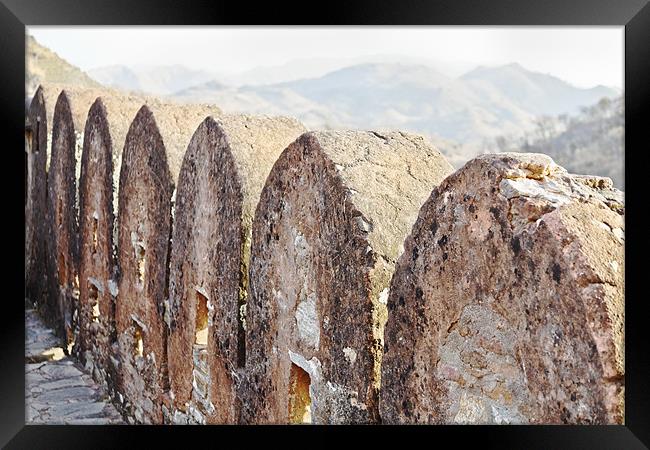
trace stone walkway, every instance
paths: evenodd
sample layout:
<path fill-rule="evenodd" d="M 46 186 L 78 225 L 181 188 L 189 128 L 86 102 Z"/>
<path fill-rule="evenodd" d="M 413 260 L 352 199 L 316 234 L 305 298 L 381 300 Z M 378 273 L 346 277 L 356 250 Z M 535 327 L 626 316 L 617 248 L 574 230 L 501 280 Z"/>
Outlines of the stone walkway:
<path fill-rule="evenodd" d="M 91 424 L 95 425 L 124 423 L 121 416 L 110 402 L 103 387 L 94 383 L 91 376 L 85 373 L 77 361 L 72 358 L 65 356 L 58 340 L 50 329 L 45 326 L 34 310 L 26 310 L 26 346 L 25 350 L 26 390 L 26 424 Z"/>

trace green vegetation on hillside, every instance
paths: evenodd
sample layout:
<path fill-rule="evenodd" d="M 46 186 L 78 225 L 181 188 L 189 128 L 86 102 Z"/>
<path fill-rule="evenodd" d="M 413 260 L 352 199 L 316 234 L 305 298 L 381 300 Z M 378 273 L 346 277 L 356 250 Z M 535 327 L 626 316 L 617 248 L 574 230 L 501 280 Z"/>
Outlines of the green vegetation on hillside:
<path fill-rule="evenodd" d="M 619 189 L 624 190 L 624 105 L 622 96 L 614 99 L 604 98 L 594 105 L 582 108 L 578 115 L 541 116 L 535 120 L 535 126 L 533 130 L 525 133 L 518 137 L 508 136 L 497 136 L 491 151 L 518 151 L 544 153 L 552 157 L 557 163 L 573 173 L 590 174 L 609 177 Z"/>

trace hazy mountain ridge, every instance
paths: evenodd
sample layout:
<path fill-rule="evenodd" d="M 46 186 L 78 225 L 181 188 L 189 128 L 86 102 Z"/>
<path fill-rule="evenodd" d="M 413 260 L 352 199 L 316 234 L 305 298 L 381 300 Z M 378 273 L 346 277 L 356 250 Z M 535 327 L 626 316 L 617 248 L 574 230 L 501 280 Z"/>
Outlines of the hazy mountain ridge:
<path fill-rule="evenodd" d="M 191 86 L 214 81 L 216 74 L 207 71 L 190 69 L 180 65 L 174 65 L 159 67 L 138 66 L 131 68 L 121 65 L 113 65 L 89 70 L 88 74 L 96 81 L 106 86 L 136 92 L 154 95 L 168 95 Z"/>
<path fill-rule="evenodd" d="M 222 107 L 233 112 L 281 113 L 294 115 L 313 128 L 337 128 L 343 126 L 357 128 L 394 127 L 474 145 L 502 134 L 530 129 L 536 116 L 543 114 L 573 113 L 578 111 L 580 106 L 594 103 L 604 96 L 614 96 L 618 94 L 614 89 L 606 88 L 583 89 L 574 87 L 553 76 L 531 72 L 518 65 L 512 65 L 489 69 L 478 68 L 458 78 L 451 78 L 428 66 L 411 64 L 367 63 L 336 70 L 320 77 L 259 86 L 242 86 L 237 88 L 207 83 L 182 90 L 172 95 L 176 99 L 189 102 L 205 101 L 223 102 Z"/>
<path fill-rule="evenodd" d="M 618 186 L 623 186 L 623 118 L 620 91 L 602 86 L 587 89 L 577 88 L 553 76 L 529 71 L 517 64 L 494 67 L 478 67 L 458 77 L 450 77 L 427 65 L 411 63 L 382 63 L 370 62 L 337 69 L 321 76 L 269 84 L 233 86 L 216 79 L 212 73 L 189 69 L 182 66 L 138 67 L 111 66 L 93 71 L 93 76 L 106 86 L 133 92 L 159 93 L 173 101 L 217 104 L 223 111 L 295 116 L 311 129 L 400 129 L 425 135 L 442 151 L 456 168 L 480 153 L 498 151 L 535 151 L 547 153 L 572 172 L 610 176 Z M 26 86 L 28 97 L 34 92 L 39 83 L 50 82 L 79 86 L 98 87 L 99 83 L 28 36 L 26 58 L 27 71 Z M 542 136 L 539 131 L 550 126 L 554 133 Z M 613 97 L 619 100 L 599 102 L 603 97 Z M 598 110 L 608 117 L 598 117 Z"/>
<path fill-rule="evenodd" d="M 585 89 L 577 88 L 553 76 L 527 70 L 519 64 L 515 63 L 504 66 L 490 68 L 486 67 L 479 67 L 460 77 L 471 84 L 482 83 L 487 83 L 493 86 L 515 104 L 536 115 L 548 114 L 557 115 L 565 113 L 578 113 L 580 106 L 594 103 L 603 97 L 612 97 L 618 94 L 616 90 L 602 86 Z"/>

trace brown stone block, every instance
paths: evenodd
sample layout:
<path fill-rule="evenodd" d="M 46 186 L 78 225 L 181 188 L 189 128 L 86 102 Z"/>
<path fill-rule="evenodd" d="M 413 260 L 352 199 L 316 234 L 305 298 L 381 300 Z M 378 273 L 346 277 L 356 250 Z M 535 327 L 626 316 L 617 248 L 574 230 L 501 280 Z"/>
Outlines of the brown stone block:
<path fill-rule="evenodd" d="M 240 402 L 238 391 L 245 355 L 243 322 L 240 312 L 244 311 L 248 293 L 248 267 L 250 256 L 251 226 L 255 207 L 268 174 L 280 153 L 306 129 L 294 119 L 282 117 L 262 117 L 239 115 L 223 115 L 215 119 L 208 117 L 197 129 L 186 152 L 178 182 L 171 253 L 169 322 L 170 330 L 168 350 L 170 383 L 176 409 L 187 412 L 190 403 L 198 409 L 208 423 L 238 423 Z"/>
<path fill-rule="evenodd" d="M 122 157 L 119 184 L 118 236 L 117 255 L 119 267 L 118 291 L 115 315 L 120 364 L 118 385 L 127 403 L 127 410 L 138 422 L 162 423 L 161 397 L 168 387 L 167 372 L 167 329 L 164 319 L 167 288 L 172 209 L 172 196 L 183 156 L 192 133 L 201 121 L 216 109 L 206 106 L 162 105 L 150 105 L 141 107 L 129 128 Z"/>
<path fill-rule="evenodd" d="M 380 412 L 384 423 L 585 423 L 608 424 L 623 423 L 624 355 L 624 206 L 622 193 L 614 189 L 610 179 L 571 175 L 543 154 L 509 154 L 480 155 L 438 185 L 422 208 L 391 282 L 382 369 Z"/>
<path fill-rule="evenodd" d="M 81 360 L 99 381 L 107 383 L 112 389 L 115 385 L 117 376 L 111 363 L 112 345 L 116 340 L 115 319 L 115 298 L 117 293 L 115 249 L 115 188 L 119 181 L 119 165 L 128 127 L 142 104 L 141 98 L 111 97 L 97 98 L 90 109 L 85 126 L 79 185 L 79 237 L 80 241 L 78 335 L 75 350 Z"/>
<path fill-rule="evenodd" d="M 81 131 L 83 124 L 78 114 L 72 112 L 83 110 L 83 105 L 71 101 L 65 89 L 58 95 L 54 109 L 47 184 L 47 214 L 46 218 L 47 236 L 47 255 L 48 313 L 46 317 L 52 326 L 64 339 L 66 345 L 75 341 L 74 325 L 76 304 L 78 297 L 78 247 L 76 155 L 81 154 Z"/>
<path fill-rule="evenodd" d="M 243 421 L 249 423 L 370 423 L 378 421 L 378 396 L 383 329 L 386 318 L 385 302 L 395 262 L 402 250 L 402 244 L 430 191 L 453 170 L 444 157 L 421 137 L 400 133 L 341 131 L 305 133 L 282 153 L 266 181 L 253 223 L 250 277 L 250 295 L 246 315 L 246 362 L 247 378 Z"/>
<path fill-rule="evenodd" d="M 26 296 L 40 309 L 47 308 L 46 293 L 47 286 L 46 279 L 46 206 L 47 196 L 46 185 L 47 175 L 46 171 L 47 159 L 47 140 L 48 126 L 45 101 L 42 88 L 39 88 L 32 99 L 28 113 L 28 121 L 26 129 L 26 190 L 25 213 L 25 276 Z"/>

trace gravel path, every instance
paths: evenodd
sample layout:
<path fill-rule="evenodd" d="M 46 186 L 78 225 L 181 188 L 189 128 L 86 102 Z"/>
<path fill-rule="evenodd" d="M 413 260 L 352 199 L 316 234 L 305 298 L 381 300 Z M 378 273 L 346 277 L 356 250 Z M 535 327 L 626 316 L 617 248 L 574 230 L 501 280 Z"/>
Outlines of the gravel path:
<path fill-rule="evenodd" d="M 45 326 L 38 316 L 35 310 L 26 310 L 26 346 L 25 350 L 26 390 L 26 424 L 91 424 L 95 425 L 124 423 L 121 416 L 110 402 L 103 387 L 96 384 L 74 359 L 64 355 L 59 342 L 51 330 Z"/>

